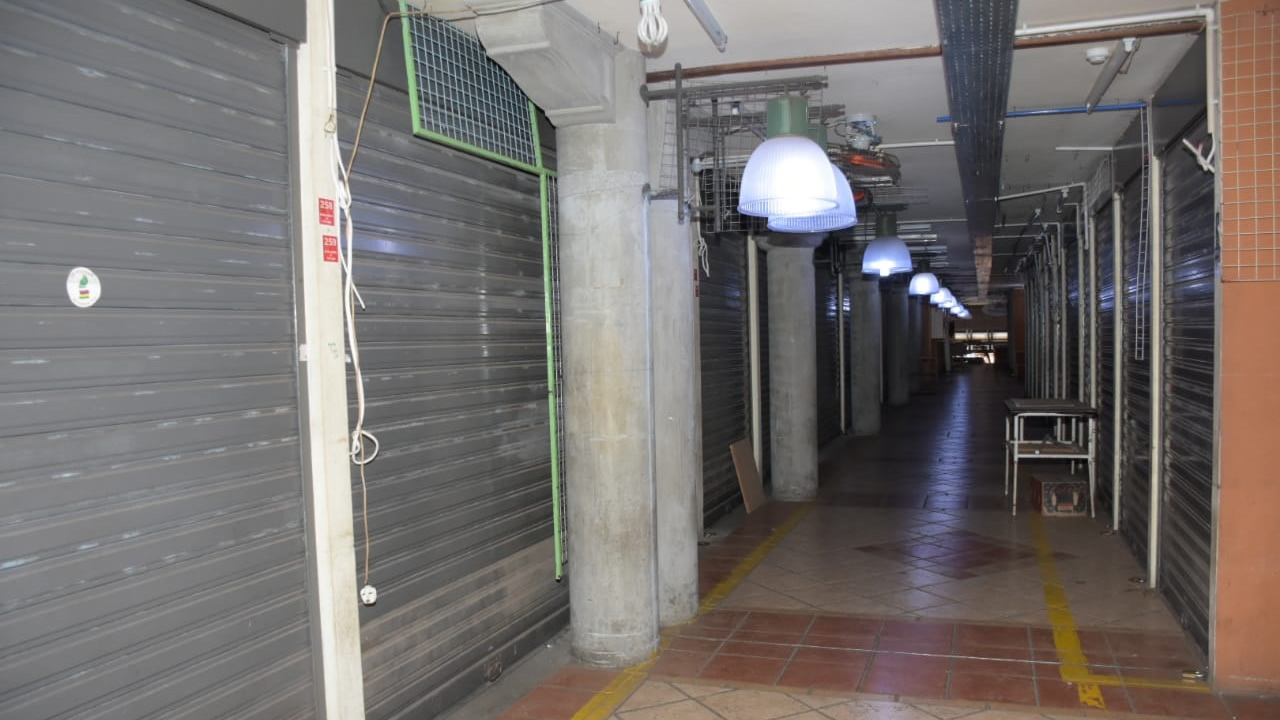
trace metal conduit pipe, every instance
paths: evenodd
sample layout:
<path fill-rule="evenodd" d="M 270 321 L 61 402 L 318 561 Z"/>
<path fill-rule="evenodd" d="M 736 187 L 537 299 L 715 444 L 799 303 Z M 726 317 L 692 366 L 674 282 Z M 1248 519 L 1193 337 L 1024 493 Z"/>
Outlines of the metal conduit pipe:
<path fill-rule="evenodd" d="M 746 244 L 747 260 L 749 360 L 750 388 L 751 437 L 753 456 L 758 471 L 763 475 L 763 433 L 762 422 L 763 408 L 761 394 L 762 386 L 760 328 L 760 295 L 758 262 L 760 250 L 753 235 L 748 235 Z"/>

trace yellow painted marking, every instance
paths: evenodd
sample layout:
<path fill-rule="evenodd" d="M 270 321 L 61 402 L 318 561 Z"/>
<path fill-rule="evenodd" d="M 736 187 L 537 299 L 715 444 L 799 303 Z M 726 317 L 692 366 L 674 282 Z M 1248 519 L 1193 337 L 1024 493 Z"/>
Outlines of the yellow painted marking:
<path fill-rule="evenodd" d="M 1053 554 L 1040 514 L 1031 513 L 1029 519 L 1047 610 L 1053 630 L 1055 646 L 1060 662 L 1060 676 L 1066 682 L 1075 684 L 1081 704 L 1086 707 L 1106 709 L 1101 692 L 1102 686 L 1177 690 L 1204 693 L 1212 691 L 1206 684 L 1128 677 L 1122 678 L 1095 674 L 1089 671 L 1089 662 L 1083 651 L 1074 619 L 1071 613 L 1065 589 L 1054 563 Z"/>
<path fill-rule="evenodd" d="M 669 644 L 669 636 L 664 634 L 653 657 L 645 662 L 625 669 L 604 688 L 597 693 L 572 716 L 571 720 L 606 720 L 626 698 L 646 680 L 654 664 Z M 808 505 L 799 508 L 764 540 L 723 580 L 704 598 L 698 609 L 699 616 L 709 612 L 726 597 L 745 579 L 800 521 L 809 511 Z"/>

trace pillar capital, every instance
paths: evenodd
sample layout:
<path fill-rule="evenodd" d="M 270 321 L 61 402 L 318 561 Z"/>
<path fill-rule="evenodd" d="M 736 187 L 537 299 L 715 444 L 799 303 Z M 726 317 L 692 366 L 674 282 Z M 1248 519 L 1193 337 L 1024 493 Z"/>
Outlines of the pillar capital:
<path fill-rule="evenodd" d="M 600 31 L 594 23 L 566 3 L 551 3 L 514 12 L 480 16 L 476 21 L 477 33 L 489 56 L 506 70 L 556 127 L 613 122 L 616 116 L 615 57 L 620 52 L 628 52 Z M 638 92 L 638 88 L 624 88 L 623 92 Z"/>

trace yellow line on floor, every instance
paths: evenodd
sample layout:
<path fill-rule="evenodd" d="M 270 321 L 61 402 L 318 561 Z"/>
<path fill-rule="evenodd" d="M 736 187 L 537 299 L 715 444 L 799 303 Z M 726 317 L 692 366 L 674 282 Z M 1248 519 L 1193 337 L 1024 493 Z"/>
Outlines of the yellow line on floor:
<path fill-rule="evenodd" d="M 1101 686 L 1113 686 L 1154 689 L 1167 689 L 1191 692 L 1210 692 L 1210 688 L 1204 684 L 1129 677 L 1123 678 L 1096 674 L 1089 671 L 1089 662 L 1083 650 L 1064 586 L 1058 573 L 1042 517 L 1037 513 L 1030 513 L 1029 519 L 1048 615 L 1053 629 L 1055 646 L 1060 662 L 1060 676 L 1064 681 L 1075 684 L 1081 704 L 1087 707 L 1105 709 L 1105 702 L 1101 693 Z"/>
<path fill-rule="evenodd" d="M 641 664 L 624 669 L 604 688 L 598 692 L 572 716 L 571 720 L 606 720 L 647 678 L 651 669 L 668 645 L 670 636 L 664 633 L 658 648 L 651 659 Z M 808 505 L 796 509 L 781 525 L 776 528 L 745 558 L 704 598 L 698 609 L 698 616 L 707 613 L 727 597 L 796 526 L 809 511 Z"/>

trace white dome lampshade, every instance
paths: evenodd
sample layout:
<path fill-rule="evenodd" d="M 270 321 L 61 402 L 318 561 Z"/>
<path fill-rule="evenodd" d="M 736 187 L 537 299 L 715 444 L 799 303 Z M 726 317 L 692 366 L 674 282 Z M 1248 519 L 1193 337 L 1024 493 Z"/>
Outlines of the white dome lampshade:
<path fill-rule="evenodd" d="M 744 170 L 739 191 L 739 212 L 747 215 L 767 217 L 780 216 L 808 216 L 836 209 L 839 203 L 837 186 L 825 148 L 806 135 L 809 131 L 807 102 L 801 97 L 788 95 L 770 100 L 767 109 L 767 140 L 753 151 Z"/>
<path fill-rule="evenodd" d="M 940 290 L 940 284 L 937 277 L 933 273 L 925 271 L 914 275 L 911 280 L 909 286 L 909 294 L 916 296 L 931 296 Z"/>
<path fill-rule="evenodd" d="M 863 274 L 873 274 L 883 277 L 897 273 L 909 272 L 913 269 L 909 248 L 896 234 L 896 216 L 891 213 L 882 213 L 877 218 L 876 236 L 864 251 L 862 269 Z"/>
<path fill-rule="evenodd" d="M 949 308 L 950 313 L 955 316 L 961 315 L 965 312 L 965 308 L 961 304 L 957 304 Z"/>
<path fill-rule="evenodd" d="M 946 299 L 946 288 L 940 288 L 937 292 L 931 294 L 929 299 L 931 304 L 935 306 L 940 306 L 942 302 Z"/>
<path fill-rule="evenodd" d="M 806 216 L 773 215 L 769 218 L 768 229 L 775 232 L 804 233 L 830 232 L 851 227 L 857 223 L 857 212 L 851 187 L 846 177 L 834 164 L 829 163 L 837 189 L 838 205 L 833 209 Z"/>
<path fill-rule="evenodd" d="M 938 305 L 940 307 L 948 310 L 959 305 L 959 304 L 953 294 L 949 290 L 944 288 L 941 292 L 945 295 L 942 300 Z"/>

